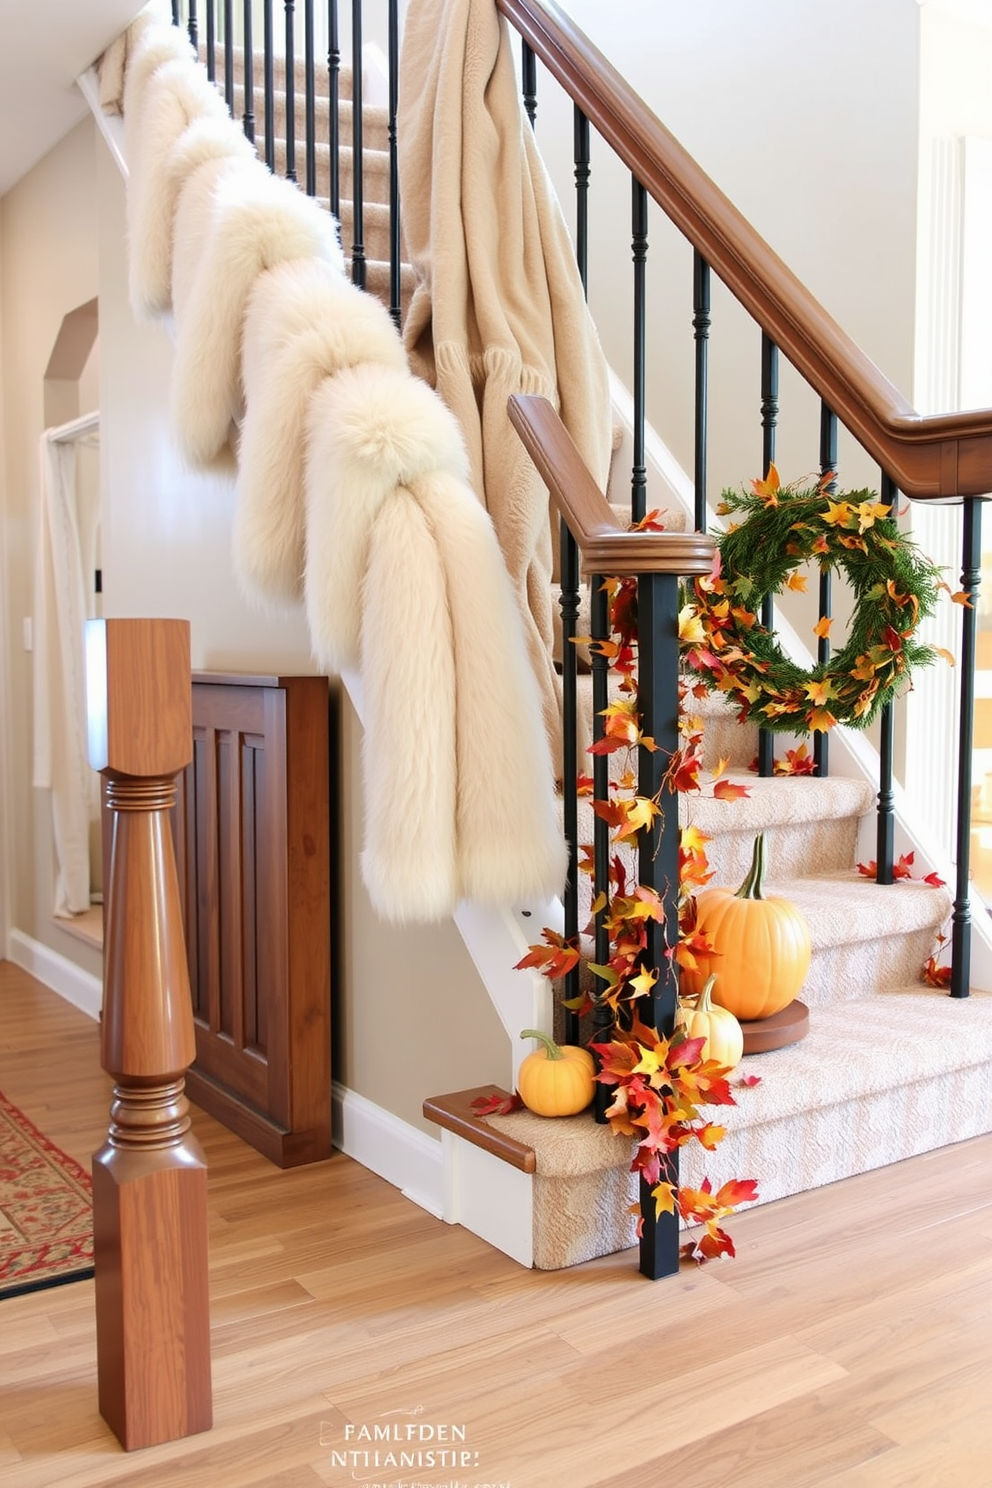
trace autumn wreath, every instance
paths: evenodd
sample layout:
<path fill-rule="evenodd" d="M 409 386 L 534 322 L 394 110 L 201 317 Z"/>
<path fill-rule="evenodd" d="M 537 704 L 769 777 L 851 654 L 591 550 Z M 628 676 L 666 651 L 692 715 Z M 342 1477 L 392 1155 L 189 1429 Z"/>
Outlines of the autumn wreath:
<path fill-rule="evenodd" d="M 781 485 L 773 464 L 765 480 L 753 482 L 751 493 L 725 490 L 719 511 L 743 516 L 717 538 L 717 563 L 712 575 L 695 580 L 680 625 L 687 665 L 712 689 L 722 691 L 737 704 L 741 721 L 749 717 L 769 729 L 799 734 L 827 730 L 839 723 L 865 729 L 905 683 L 912 670 L 949 654 L 914 640 L 919 621 L 934 612 L 940 589 L 948 589 L 937 568 L 900 532 L 889 507 L 868 490 L 835 495 L 822 482 L 812 489 Z M 795 571 L 806 562 L 843 571 L 853 590 L 855 605 L 847 643 L 826 661 L 806 670 L 785 655 L 774 635 L 758 621 L 761 600 L 786 588 L 804 590 L 807 577 Z M 813 629 L 818 636 L 828 635 L 831 619 L 822 618 Z"/>

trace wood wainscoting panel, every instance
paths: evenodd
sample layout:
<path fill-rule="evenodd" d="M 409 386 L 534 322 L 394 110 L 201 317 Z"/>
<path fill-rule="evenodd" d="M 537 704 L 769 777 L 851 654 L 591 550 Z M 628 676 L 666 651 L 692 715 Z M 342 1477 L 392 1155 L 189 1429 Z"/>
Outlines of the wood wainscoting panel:
<path fill-rule="evenodd" d="M 186 1081 L 190 1097 L 282 1167 L 323 1159 L 330 1154 L 331 810 L 329 752 L 330 703 L 327 679 L 197 672 L 193 678 L 193 760 L 180 781 L 174 820 L 198 1053 Z"/>

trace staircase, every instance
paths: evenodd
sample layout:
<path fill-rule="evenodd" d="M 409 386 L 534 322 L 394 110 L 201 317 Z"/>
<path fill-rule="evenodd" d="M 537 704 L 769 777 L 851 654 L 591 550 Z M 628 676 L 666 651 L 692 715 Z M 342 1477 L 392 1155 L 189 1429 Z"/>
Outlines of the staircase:
<path fill-rule="evenodd" d="M 765 831 L 770 871 L 766 890 L 793 900 L 809 919 L 814 947 L 810 972 L 800 996 L 811 1012 L 809 1034 L 794 1046 L 746 1056 L 737 1072 L 736 1105 L 713 1113 L 728 1135 L 712 1153 L 692 1144 L 681 1152 L 681 1181 L 696 1188 L 707 1175 L 715 1188 L 733 1178 L 756 1177 L 762 1204 L 988 1131 L 992 1107 L 992 995 L 980 991 L 959 1002 L 921 983 L 921 969 L 952 906 L 948 891 L 915 880 L 882 887 L 859 874 L 855 866 L 859 827 L 874 816 L 875 793 L 864 780 L 801 777 L 761 780 L 747 768 L 757 749 L 757 729 L 737 722 L 720 698 L 704 702 L 704 741 L 709 764 L 732 748 L 729 778 L 748 787 L 749 798 L 730 802 L 690 796 L 681 798 L 681 816 L 712 838 L 706 847 L 717 885 L 736 886 L 747 872 L 755 832 Z M 452 1214 L 526 1264 L 553 1270 L 636 1244 L 635 1227 L 626 1207 L 637 1200 L 628 1142 L 584 1115 L 551 1122 L 524 1111 L 478 1118 L 468 1100 L 428 1103 L 443 1130 L 457 1177 L 451 1200 Z M 518 1188 L 528 1189 L 517 1227 L 508 1235 L 504 1196 L 491 1177 L 495 1161 L 519 1166 Z M 491 1130 L 502 1139 L 498 1158 L 484 1148 Z M 755 1086 L 740 1085 L 740 1076 L 760 1076 Z M 534 1176 L 522 1176 L 527 1161 Z"/>
<path fill-rule="evenodd" d="M 365 288 L 390 307 L 390 162 L 387 107 L 383 103 L 362 101 L 362 237 L 364 253 Z M 339 75 L 338 217 L 342 244 L 350 271 L 355 237 L 352 69 L 342 66 Z M 275 57 L 273 66 L 272 137 L 268 142 L 264 124 L 263 58 L 256 56 L 253 92 L 257 154 L 264 161 L 269 155 L 276 176 L 288 175 L 286 87 L 285 58 Z M 329 115 L 329 83 L 326 66 L 316 70 L 314 100 L 313 193 L 325 210 L 331 208 L 331 161 Z M 302 190 L 307 186 L 306 130 L 307 126 L 305 63 L 297 60 L 294 67 L 295 90 L 293 170 Z M 387 87 L 386 64 L 377 48 L 366 48 L 363 97 L 383 95 Z M 231 110 L 235 119 L 245 118 L 244 54 L 235 48 Z M 401 262 L 401 311 L 405 314 L 414 285 L 413 269 L 405 260 Z M 225 92 L 225 60 L 222 48 L 216 55 L 216 87 Z M 205 62 L 205 48 L 200 44 L 201 60 Z"/>
<path fill-rule="evenodd" d="M 794 899 L 810 920 L 815 954 L 803 998 L 811 1012 L 809 1035 L 800 1045 L 747 1058 L 743 1071 L 761 1075 L 760 1085 L 739 1088 L 737 1105 L 719 1113 L 729 1135 L 714 1154 L 684 1154 L 683 1179 L 696 1187 L 705 1172 L 717 1186 L 728 1177 L 756 1177 L 763 1203 L 989 1130 L 992 1109 L 992 996 L 980 993 L 958 1003 L 920 985 L 919 972 L 952 905 L 947 891 L 912 882 L 883 888 L 858 875 L 859 831 L 875 807 L 876 785 L 858 771 L 829 778 L 759 779 L 747 769 L 758 748 L 753 728 L 740 726 L 715 699 L 704 706 L 707 756 L 729 755 L 734 778 L 747 784 L 749 798 L 732 802 L 684 797 L 679 811 L 711 838 L 708 850 L 717 883 L 735 885 L 744 877 L 756 831 L 766 832 L 772 891 Z M 548 1123 L 523 1111 L 504 1117 L 477 1118 L 459 1094 L 433 1099 L 429 1113 L 442 1128 L 447 1175 L 445 1218 L 464 1223 L 525 1263 L 553 1270 L 628 1246 L 634 1242 L 628 1145 L 586 1116 Z M 518 1028 L 543 1016 L 544 988 L 509 968 L 556 906 L 534 904 L 523 921 L 518 915 L 485 912 L 459 911 L 463 933 L 486 943 L 476 954 L 477 966 L 503 957 L 495 997 L 512 1044 Z M 384 109 L 365 107 L 365 234 L 368 288 L 388 298 L 388 121 Z M 346 253 L 352 238 L 350 108 L 342 86 L 342 227 Z M 286 169 L 285 119 L 277 73 L 273 154 L 277 171 Z M 327 148 L 317 146 L 315 194 L 326 203 L 330 192 Z M 297 70 L 296 135 L 305 138 L 302 77 Z M 651 498 L 655 506 L 684 496 L 676 481 Z M 410 271 L 403 269 L 403 304 L 411 291 Z M 303 147 L 299 147 L 295 172 L 303 178 Z M 238 82 L 233 113 L 245 106 Z M 659 456 L 652 474 L 664 477 Z M 536 1012 L 520 1017 L 529 1000 Z"/>

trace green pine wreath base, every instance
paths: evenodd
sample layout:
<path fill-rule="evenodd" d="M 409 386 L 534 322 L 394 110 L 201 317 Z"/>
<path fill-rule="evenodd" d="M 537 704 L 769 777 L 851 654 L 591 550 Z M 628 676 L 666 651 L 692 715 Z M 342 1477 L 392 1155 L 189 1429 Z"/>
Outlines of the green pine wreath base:
<path fill-rule="evenodd" d="M 871 514 L 882 509 L 877 494 L 866 490 L 835 495 L 818 488 L 800 490 L 757 482 L 755 494 L 724 490 L 720 513 L 742 513 L 743 519 L 716 537 L 720 564 L 718 580 L 695 580 L 691 597 L 707 639 L 686 647 L 686 663 L 713 690 L 720 690 L 737 706 L 741 722 L 749 718 L 768 730 L 804 735 L 839 723 L 865 730 L 908 681 L 913 670 L 930 664 L 938 653 L 913 638 L 920 619 L 933 614 L 942 584 L 939 569 L 900 531 L 893 517 Z M 827 660 L 806 671 L 785 655 L 774 635 L 757 618 L 764 597 L 778 594 L 792 571 L 806 562 L 841 571 L 854 592 L 855 606 L 846 643 Z M 828 684 L 829 696 L 823 697 L 817 684 Z"/>

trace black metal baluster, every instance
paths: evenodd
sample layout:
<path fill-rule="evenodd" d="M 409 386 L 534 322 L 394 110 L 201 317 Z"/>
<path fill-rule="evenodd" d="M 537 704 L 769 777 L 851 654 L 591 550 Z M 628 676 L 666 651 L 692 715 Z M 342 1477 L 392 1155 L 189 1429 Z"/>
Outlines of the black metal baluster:
<path fill-rule="evenodd" d="M 265 0 L 263 14 L 263 77 L 265 160 L 269 170 L 275 172 L 274 75 L 274 51 L 273 0 Z"/>
<path fill-rule="evenodd" d="M 593 899 L 610 899 L 609 865 L 610 857 L 609 824 L 597 814 L 593 826 Z M 603 715 L 608 705 L 608 685 L 609 661 L 594 648 L 592 653 L 593 741 L 597 742 L 604 736 L 605 722 Z M 594 575 L 591 580 L 591 633 L 593 641 L 606 640 L 610 637 L 609 601 L 602 576 Z M 592 1021 L 592 1042 L 608 1042 L 614 1020 L 610 1006 L 596 993 Z M 610 959 L 610 938 L 607 926 L 608 909 L 605 905 L 597 911 L 594 921 L 595 962 L 601 966 Z M 595 801 L 609 800 L 609 757 L 597 753 L 593 758 L 593 796 Z M 594 1108 L 596 1121 L 606 1124 L 606 1111 L 613 1100 L 608 1087 L 597 1083 Z"/>
<path fill-rule="evenodd" d="M 894 803 L 893 780 L 894 746 L 894 708 L 890 702 L 884 706 L 879 715 L 880 731 L 879 758 L 879 788 L 877 801 L 876 854 L 876 880 L 879 884 L 890 885 L 894 882 Z M 893 515 L 898 507 L 898 491 L 892 479 L 883 470 L 881 474 L 880 493 L 881 502 L 892 507 Z"/>
<path fill-rule="evenodd" d="M 243 10 L 244 30 L 244 101 L 243 128 L 246 136 L 253 144 L 255 141 L 254 88 L 254 71 L 252 25 L 252 0 L 244 0 Z"/>
<path fill-rule="evenodd" d="M 521 75 L 523 104 L 533 130 L 536 122 L 537 102 L 537 81 L 536 56 L 533 50 L 526 41 L 522 41 L 521 56 Z"/>
<path fill-rule="evenodd" d="M 305 156 L 306 194 L 312 197 L 316 195 L 316 122 L 314 0 L 304 0 L 304 53 L 305 75 Z"/>
<path fill-rule="evenodd" d="M 397 327 L 401 325 L 401 271 L 397 120 L 399 79 L 399 21 L 397 0 L 389 0 L 388 13 L 388 80 L 389 201 L 390 283 L 390 312 Z"/>
<path fill-rule="evenodd" d="M 172 0 L 171 13 L 172 11 L 172 24 L 177 27 L 181 25 L 181 20 L 179 0 Z"/>
<path fill-rule="evenodd" d="M 575 105 L 573 134 L 574 154 L 574 171 L 576 202 L 576 254 L 577 264 L 584 291 L 588 296 L 588 203 L 590 172 L 590 131 L 589 120 L 579 108 Z"/>
<path fill-rule="evenodd" d="M 340 222 L 340 119 L 339 115 L 340 69 L 340 60 L 337 0 L 329 0 L 328 11 L 328 39 L 329 157 L 329 181 L 330 209 L 333 216 Z"/>
<path fill-rule="evenodd" d="M 977 642 L 978 607 L 981 573 L 981 533 L 982 501 L 976 497 L 964 502 L 962 569 L 961 586 L 971 601 L 963 607 L 961 641 L 957 818 L 956 827 L 956 883 L 951 935 L 951 996 L 958 999 L 970 996 L 971 934 L 970 883 L 972 755 L 975 708 L 974 680 Z"/>
<path fill-rule="evenodd" d="M 207 0 L 206 7 L 206 66 L 208 78 L 211 82 L 216 82 L 216 29 L 215 0 Z"/>
<path fill-rule="evenodd" d="M 363 158 L 363 128 L 362 105 L 363 84 L 362 71 L 362 11 L 361 0 L 353 0 L 352 7 L 353 49 L 352 74 L 352 127 L 353 183 L 352 193 L 353 215 L 352 277 L 355 284 L 364 289 L 366 285 L 366 267 L 364 243 Z"/>
<path fill-rule="evenodd" d="M 707 451 L 708 421 L 708 350 L 710 326 L 710 268 L 700 253 L 695 249 L 693 278 L 694 292 L 695 387 L 694 456 L 695 523 L 697 532 L 707 532 Z"/>
<path fill-rule="evenodd" d="M 633 522 L 639 522 L 646 515 L 646 353 L 647 337 L 646 314 L 646 264 L 648 248 L 648 196 L 644 187 L 632 176 L 632 256 L 634 268 L 634 329 L 633 384 L 634 407 L 633 460 L 631 483 L 631 513 Z"/>
<path fill-rule="evenodd" d="M 187 27 L 187 32 L 189 39 L 194 51 L 198 53 L 199 44 L 198 39 L 198 29 L 197 0 L 189 0 Z"/>
<path fill-rule="evenodd" d="M 233 28 L 233 0 L 224 0 L 224 59 L 225 63 L 224 94 L 229 113 L 233 116 L 234 110 L 234 51 Z"/>
<path fill-rule="evenodd" d="M 562 634 L 562 700 L 563 748 L 562 771 L 563 823 L 568 855 L 568 873 L 564 897 L 564 936 L 571 942 L 577 942 L 579 932 L 578 803 L 577 653 L 574 642 L 580 605 L 580 580 L 578 547 L 563 520 L 560 524 L 560 564 L 561 578 L 559 602 Z M 567 1044 L 578 1044 L 580 1037 L 580 1021 L 577 1009 L 565 1007 L 564 1012 L 564 1037 Z M 564 977 L 563 1002 L 575 1001 L 580 995 L 579 969 L 577 965 Z"/>
<path fill-rule="evenodd" d="M 295 0 L 284 0 L 285 20 L 285 115 L 286 179 L 297 182 L 295 142 Z"/>
<path fill-rule="evenodd" d="M 779 389 L 778 368 L 778 348 L 763 331 L 761 345 L 762 479 L 766 476 L 770 465 L 775 461 L 775 453 Z M 762 778 L 774 775 L 774 736 L 769 729 L 760 728 L 758 740 L 758 773 Z M 770 631 L 774 629 L 774 598 L 770 595 L 764 597 L 761 613 L 761 624 Z"/>
<path fill-rule="evenodd" d="M 578 545 L 564 521 L 560 525 L 560 607 L 562 620 L 563 768 L 562 772 L 564 827 L 569 857 L 569 869 L 564 904 L 564 931 L 566 938 L 577 937 L 579 932 L 578 859 L 578 772 L 577 683 L 578 661 L 574 641 L 580 604 L 580 573 Z M 577 214 L 576 245 L 577 262 L 583 289 L 587 290 L 588 256 L 588 195 L 590 140 L 589 121 L 577 106 L 574 111 L 574 152 Z M 581 1035 L 578 1012 L 566 1007 L 564 1015 L 565 1039 L 577 1044 Z M 580 995 L 579 968 L 575 967 L 564 979 L 563 1001 L 575 1001 Z"/>
<path fill-rule="evenodd" d="M 820 469 L 822 490 L 835 494 L 838 457 L 838 420 L 826 404 L 822 402 L 820 425 Z M 819 569 L 819 620 L 832 616 L 832 573 L 830 568 L 824 566 Z M 824 777 L 829 774 L 829 734 L 825 731 L 819 731 L 814 734 L 813 754 L 817 776 Z M 831 655 L 831 643 L 828 635 L 822 635 L 818 637 L 817 656 L 818 665 L 827 666 Z M 824 481 L 829 474 L 832 479 Z"/>
<path fill-rule="evenodd" d="M 640 1019 L 666 1038 L 674 1033 L 678 992 L 677 967 L 665 952 L 679 940 L 678 900 L 679 894 L 678 863 L 679 841 L 678 796 L 661 790 L 668 763 L 678 747 L 678 630 L 679 584 L 674 574 L 650 574 L 638 578 L 638 707 L 642 732 L 656 740 L 657 750 L 639 749 L 638 792 L 644 798 L 657 799 L 663 810 L 649 831 L 641 831 L 638 846 L 638 879 L 641 886 L 655 891 L 664 900 L 664 922 L 646 920 L 645 968 L 657 974 L 657 981 L 640 1006 Z M 676 1272 L 679 1264 L 679 1223 L 677 1214 L 663 1214 L 656 1219 L 651 1187 L 640 1178 L 641 1231 L 640 1272 L 653 1280 Z M 662 1180 L 678 1185 L 678 1152 L 672 1152 L 662 1166 Z"/>
<path fill-rule="evenodd" d="M 880 732 L 879 759 L 879 790 L 877 800 L 876 850 L 876 882 L 883 885 L 891 885 L 894 881 L 894 799 L 893 785 L 894 735 L 894 708 L 889 702 L 882 709 L 879 716 Z"/>

